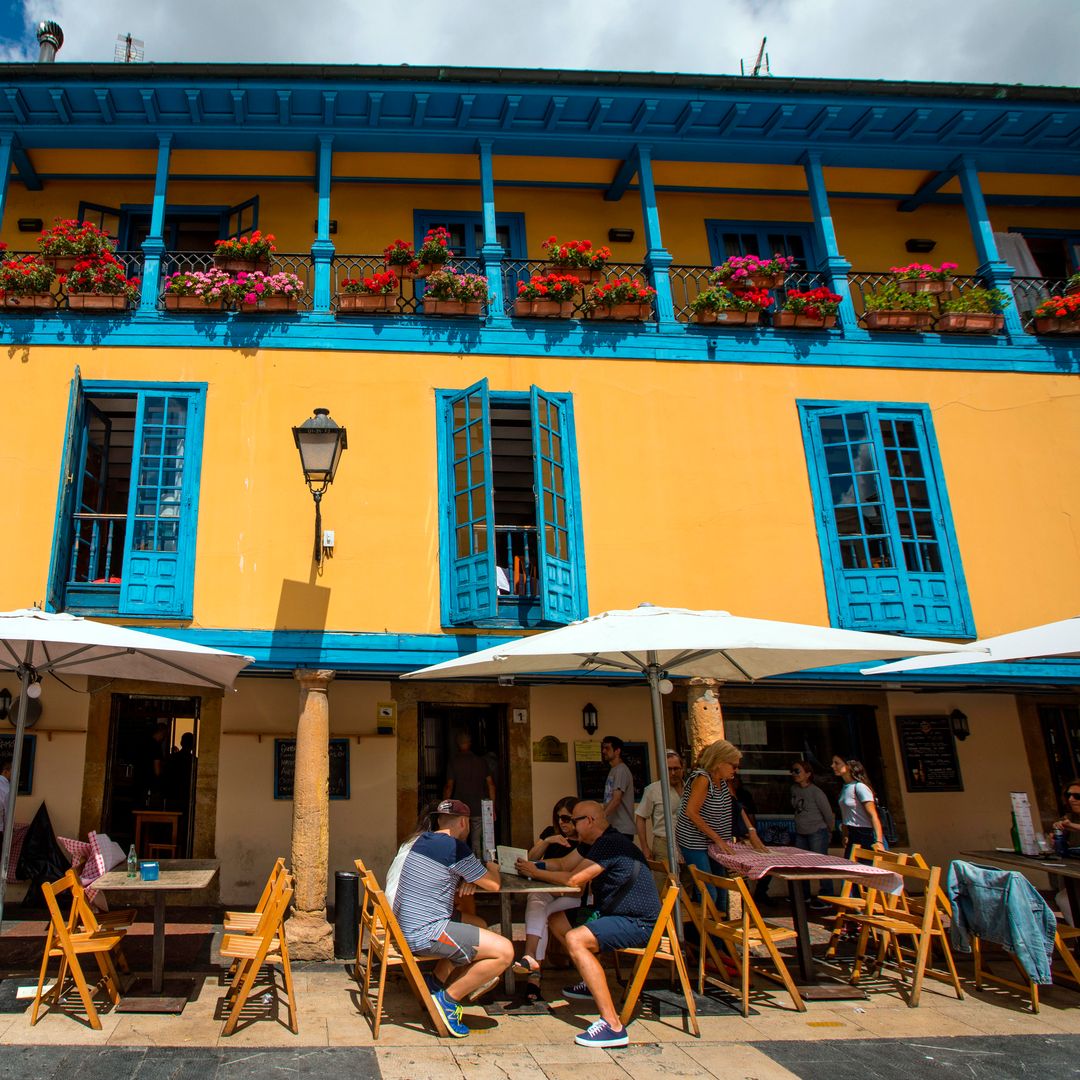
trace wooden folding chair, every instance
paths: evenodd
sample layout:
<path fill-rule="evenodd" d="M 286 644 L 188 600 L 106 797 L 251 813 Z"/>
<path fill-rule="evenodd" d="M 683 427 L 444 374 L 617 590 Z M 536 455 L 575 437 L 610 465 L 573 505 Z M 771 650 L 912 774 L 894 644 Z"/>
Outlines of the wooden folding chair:
<path fill-rule="evenodd" d="M 669 875 L 661 897 L 661 909 L 646 946 L 618 950 L 621 954 L 637 958 L 625 991 L 620 1013 L 620 1020 L 623 1025 L 629 1023 L 652 965 L 656 961 L 672 964 L 677 973 L 687 1007 L 689 1028 L 695 1036 L 700 1036 L 695 999 L 677 934 L 673 915 L 680 888 L 677 879 Z"/>
<path fill-rule="evenodd" d="M 112 955 L 127 932 L 123 929 L 102 929 L 98 927 L 84 897 L 74 870 L 69 870 L 59 882 L 42 884 L 42 890 L 50 915 L 50 922 L 31 1017 L 31 1025 L 36 1024 L 42 1000 L 47 1000 L 51 1009 L 58 1006 L 63 996 L 66 979 L 70 975 L 82 1001 L 91 1027 L 100 1031 L 102 1026 L 93 1002 L 93 992 L 88 985 L 79 961 L 79 956 L 92 955 L 102 975 L 93 990 L 103 985 L 113 1006 L 119 1003 L 119 979 Z M 59 958 L 59 970 L 54 984 L 47 994 L 43 993 L 49 962 L 54 957 Z M 72 911 L 66 919 L 61 911 L 57 899 L 66 892 L 72 892 Z M 87 917 L 93 929 L 74 929 Z"/>
<path fill-rule="evenodd" d="M 275 862 L 265 885 L 253 911 L 225 911 L 223 919 L 223 929 L 225 933 L 251 933 L 258 927 L 260 918 L 266 906 L 278 877 L 285 869 L 285 858 L 278 857 Z"/>
<path fill-rule="evenodd" d="M 700 940 L 699 945 L 698 990 L 704 992 L 706 953 L 719 973 L 725 972 L 725 965 L 713 942 L 717 940 L 722 943 L 740 978 L 740 986 L 734 987 L 718 975 L 708 977 L 740 995 L 742 1015 L 748 1017 L 751 974 L 758 974 L 784 986 L 798 1011 L 806 1011 L 806 1006 L 776 946 L 778 942 L 793 940 L 797 935 L 795 930 L 765 920 L 761 915 L 743 878 L 708 874 L 693 866 L 691 872 L 700 894 L 700 908 L 697 925 Z M 706 885 L 732 892 L 741 900 L 741 916 L 729 919 L 722 916 Z M 764 947 L 776 971 L 770 971 L 754 963 L 752 950 L 759 946 Z"/>
<path fill-rule="evenodd" d="M 276 964 L 282 967 L 284 985 L 288 1000 L 289 1028 L 295 1034 L 299 1033 L 291 968 L 284 926 L 285 914 L 292 899 L 294 888 L 292 876 L 284 870 L 278 876 L 260 918 L 259 924 L 253 932 L 227 934 L 223 936 L 219 952 L 222 957 L 235 961 L 235 971 L 226 999 L 232 996 L 232 1006 L 223 1029 L 223 1035 L 230 1035 L 234 1031 L 260 971 L 265 966 L 271 969 L 271 989 L 276 997 L 277 989 L 273 971 Z"/>
<path fill-rule="evenodd" d="M 358 900 L 360 915 L 357 932 L 357 938 L 356 957 L 354 962 L 353 977 L 359 983 L 362 977 L 362 956 L 364 951 L 366 930 L 363 914 L 367 894 L 366 879 L 370 872 L 363 861 L 359 858 L 353 861 L 359 877 L 358 892 Z"/>
<path fill-rule="evenodd" d="M 858 983 L 871 931 L 880 935 L 879 960 L 884 960 L 887 950 L 891 948 L 902 983 L 910 968 L 911 982 L 907 995 L 908 1007 L 918 1006 L 924 976 L 951 983 L 958 999 L 963 999 L 963 993 L 943 924 L 940 907 L 936 900 L 940 885 L 941 867 L 924 868 L 911 863 L 896 863 L 889 868 L 904 879 L 904 892 L 896 897 L 873 888 L 867 888 L 867 905 L 864 913 L 846 913 L 844 917 L 859 928 L 859 938 L 851 978 L 852 985 Z M 948 971 L 942 972 L 927 966 L 931 948 L 935 942 L 940 946 Z M 911 909 L 908 898 L 912 886 L 920 886 L 922 895 L 921 911 Z M 900 943 L 909 938 L 914 958 L 906 954 Z"/>
<path fill-rule="evenodd" d="M 401 968 L 414 995 L 426 1010 L 440 1036 L 448 1037 L 449 1033 L 440 1010 L 433 1000 L 414 956 L 406 941 L 391 907 L 373 874 L 367 870 L 362 879 L 364 893 L 361 908 L 361 939 L 366 938 L 367 948 L 362 963 L 359 948 L 356 968 L 359 974 L 361 1015 L 371 1014 L 374 1039 L 379 1039 L 387 971 L 395 967 Z"/>

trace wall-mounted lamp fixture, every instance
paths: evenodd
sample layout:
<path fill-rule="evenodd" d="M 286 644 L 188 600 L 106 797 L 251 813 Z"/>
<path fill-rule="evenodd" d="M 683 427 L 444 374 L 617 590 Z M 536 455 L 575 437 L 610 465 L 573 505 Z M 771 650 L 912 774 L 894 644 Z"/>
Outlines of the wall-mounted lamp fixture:
<path fill-rule="evenodd" d="M 42 218 L 19 218 L 17 221 L 17 227 L 19 232 L 33 233 L 42 231 L 44 226 Z"/>
<path fill-rule="evenodd" d="M 907 252 L 924 254 L 933 251 L 936 246 L 936 241 L 929 238 L 910 238 L 905 241 L 905 248 Z"/>
<path fill-rule="evenodd" d="M 323 542 L 321 512 L 321 499 L 327 487 L 333 482 L 343 450 L 347 448 L 347 438 L 346 429 L 336 425 L 326 408 L 315 408 L 314 415 L 292 430 L 301 461 L 305 480 L 312 494 L 315 505 L 314 559 L 320 566 L 323 558 Z"/>
<path fill-rule="evenodd" d="M 328 232 L 332 235 L 336 234 L 338 230 L 338 223 L 337 219 L 330 219 L 328 225 Z M 318 223 L 316 220 L 313 224 L 313 232 L 317 234 L 318 232 Z"/>
<path fill-rule="evenodd" d="M 596 708 L 591 703 L 587 703 L 583 708 L 582 713 L 582 719 L 583 727 L 587 734 L 591 736 L 598 730 L 598 713 Z"/>
<path fill-rule="evenodd" d="M 959 741 L 964 741 L 969 737 L 970 733 L 969 724 L 967 715 L 958 709 L 954 709 L 949 715 L 952 731 L 955 738 Z"/>
<path fill-rule="evenodd" d="M 0 690 L 0 720 L 6 720 L 9 714 L 12 700 L 12 694 L 8 689 L 4 688 Z"/>
<path fill-rule="evenodd" d="M 499 675 L 497 679 L 498 685 L 506 687 L 515 685 L 515 676 L 511 674 L 512 675 Z"/>
<path fill-rule="evenodd" d="M 635 234 L 634 229 L 630 228 L 610 228 L 608 231 L 608 238 L 609 242 L 618 243 L 628 243 L 633 241 Z"/>

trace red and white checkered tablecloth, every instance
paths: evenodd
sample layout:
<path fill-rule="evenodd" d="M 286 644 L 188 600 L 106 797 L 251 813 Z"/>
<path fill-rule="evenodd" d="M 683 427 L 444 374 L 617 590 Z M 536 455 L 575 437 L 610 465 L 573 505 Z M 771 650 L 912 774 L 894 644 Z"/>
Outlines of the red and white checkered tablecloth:
<path fill-rule="evenodd" d="M 893 871 L 816 853 L 793 847 L 779 846 L 768 848 L 766 852 L 759 852 L 746 844 L 737 844 L 734 854 L 725 853 L 714 845 L 709 847 L 709 856 L 733 874 L 755 880 L 773 874 L 788 877 L 801 877 L 800 870 L 813 877 L 830 876 L 854 880 L 892 894 L 901 893 L 904 879 Z"/>

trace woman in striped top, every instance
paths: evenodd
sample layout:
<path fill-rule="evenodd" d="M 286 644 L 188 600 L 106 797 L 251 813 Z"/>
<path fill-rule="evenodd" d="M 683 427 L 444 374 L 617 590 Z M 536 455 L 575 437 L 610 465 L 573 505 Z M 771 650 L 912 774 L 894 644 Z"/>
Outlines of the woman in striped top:
<path fill-rule="evenodd" d="M 696 866 L 704 872 L 725 875 L 725 868 L 711 859 L 706 851 L 710 843 L 715 844 L 723 851 L 732 851 L 733 815 L 736 811 L 743 814 L 751 844 L 756 848 L 763 850 L 755 829 L 741 806 L 732 799 L 727 782 L 733 775 L 742 755 L 740 750 L 727 740 L 720 739 L 708 746 L 699 755 L 696 767 L 687 779 L 676 823 L 676 838 L 687 866 Z M 710 887 L 710 893 L 717 899 L 717 892 Z"/>

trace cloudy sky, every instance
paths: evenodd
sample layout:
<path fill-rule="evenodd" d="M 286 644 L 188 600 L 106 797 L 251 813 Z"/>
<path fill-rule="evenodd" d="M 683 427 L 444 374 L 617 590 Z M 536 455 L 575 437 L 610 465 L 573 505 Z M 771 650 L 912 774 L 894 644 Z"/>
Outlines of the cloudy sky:
<path fill-rule="evenodd" d="M 0 60 L 36 60 L 35 21 L 48 17 L 60 22 L 67 37 L 59 61 L 111 61 L 117 34 L 128 33 L 144 41 L 147 61 L 398 63 L 725 73 L 738 73 L 740 59 L 751 59 L 766 34 L 773 75 L 1078 85 L 1077 44 L 1080 39 L 1080 0 L 972 0 L 950 4 L 937 0 L 544 0 L 539 5 L 502 0 L 410 0 L 406 3 L 382 0 L 180 0 L 0 0 Z"/>

